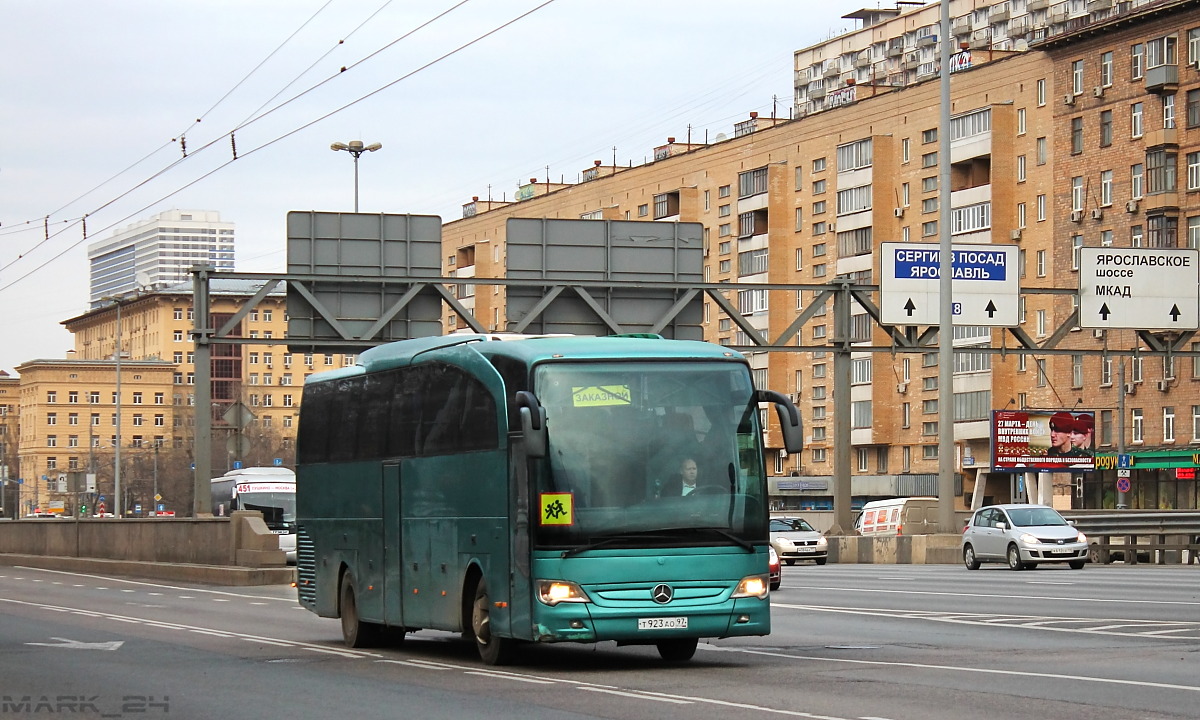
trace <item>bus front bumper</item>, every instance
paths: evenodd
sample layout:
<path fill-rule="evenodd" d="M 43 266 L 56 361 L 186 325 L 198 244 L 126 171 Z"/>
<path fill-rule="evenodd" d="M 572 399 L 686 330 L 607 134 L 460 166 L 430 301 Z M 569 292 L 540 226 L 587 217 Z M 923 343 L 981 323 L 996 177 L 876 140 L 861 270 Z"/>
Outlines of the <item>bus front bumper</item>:
<path fill-rule="evenodd" d="M 652 644 L 663 640 L 697 637 L 763 636 L 770 633 L 769 600 L 751 597 L 728 599 L 719 603 L 699 605 L 652 605 L 645 607 L 614 607 L 588 603 L 561 603 L 553 607 L 539 605 L 535 611 L 533 639 L 538 642 L 585 642 L 614 641 L 625 644 Z"/>

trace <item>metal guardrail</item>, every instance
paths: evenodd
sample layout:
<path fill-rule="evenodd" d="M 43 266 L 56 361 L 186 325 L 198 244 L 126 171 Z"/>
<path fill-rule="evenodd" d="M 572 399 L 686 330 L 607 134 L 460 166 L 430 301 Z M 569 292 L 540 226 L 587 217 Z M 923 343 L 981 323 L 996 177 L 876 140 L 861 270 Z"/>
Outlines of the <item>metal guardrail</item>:
<path fill-rule="evenodd" d="M 1128 564 L 1137 564 L 1140 555 L 1145 555 L 1149 561 L 1161 564 L 1172 562 L 1200 563 L 1200 512 L 1189 510 L 1064 511 L 1063 515 L 1088 537 L 1091 548 L 1091 561 L 1098 563 L 1109 563 L 1117 556 Z"/>

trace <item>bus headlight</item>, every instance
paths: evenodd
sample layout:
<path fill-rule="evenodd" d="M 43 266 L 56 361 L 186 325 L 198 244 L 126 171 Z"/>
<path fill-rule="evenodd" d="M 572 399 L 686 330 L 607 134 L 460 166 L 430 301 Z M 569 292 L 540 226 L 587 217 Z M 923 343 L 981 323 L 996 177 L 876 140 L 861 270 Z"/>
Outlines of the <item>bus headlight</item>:
<path fill-rule="evenodd" d="M 551 607 L 564 602 L 587 603 L 590 599 L 580 586 L 574 582 L 559 580 L 538 580 L 537 585 L 538 597 L 539 601 Z"/>
<path fill-rule="evenodd" d="M 739 583 L 732 596 L 733 598 L 754 597 L 761 599 L 767 597 L 769 582 L 767 575 L 754 575 L 743 578 Z"/>

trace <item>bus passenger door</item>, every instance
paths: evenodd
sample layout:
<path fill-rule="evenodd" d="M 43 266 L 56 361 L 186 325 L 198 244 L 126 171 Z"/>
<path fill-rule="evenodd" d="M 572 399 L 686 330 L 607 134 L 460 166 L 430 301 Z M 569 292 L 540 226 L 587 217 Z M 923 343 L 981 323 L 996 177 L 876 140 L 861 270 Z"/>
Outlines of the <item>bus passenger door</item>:
<path fill-rule="evenodd" d="M 383 470 L 383 501 L 382 516 L 384 547 L 383 552 L 383 575 L 384 617 L 386 624 L 394 626 L 403 626 L 402 601 L 402 568 L 403 560 L 401 526 L 401 470 L 399 462 L 384 463 Z"/>

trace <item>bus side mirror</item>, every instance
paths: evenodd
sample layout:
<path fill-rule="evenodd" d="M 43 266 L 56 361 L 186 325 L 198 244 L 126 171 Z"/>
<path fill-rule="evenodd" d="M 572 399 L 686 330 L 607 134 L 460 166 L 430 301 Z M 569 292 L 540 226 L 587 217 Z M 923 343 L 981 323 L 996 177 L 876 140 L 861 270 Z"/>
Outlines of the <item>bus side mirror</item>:
<path fill-rule="evenodd" d="M 769 390 L 757 390 L 755 400 L 760 403 L 774 403 L 779 418 L 781 431 L 786 451 L 790 454 L 800 453 L 803 449 L 803 432 L 799 412 L 788 397 L 780 393 Z"/>
<path fill-rule="evenodd" d="M 544 458 L 547 454 L 547 444 L 546 415 L 545 410 L 532 392 L 526 391 L 518 391 L 515 395 L 515 401 L 518 407 L 522 434 L 524 440 L 526 455 L 533 458 Z"/>

